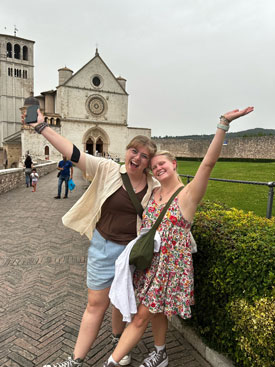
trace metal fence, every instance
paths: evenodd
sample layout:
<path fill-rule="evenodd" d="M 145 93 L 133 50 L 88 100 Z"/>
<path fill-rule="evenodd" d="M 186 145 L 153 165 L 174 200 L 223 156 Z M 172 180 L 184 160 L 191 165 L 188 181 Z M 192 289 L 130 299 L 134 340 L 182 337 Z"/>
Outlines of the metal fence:
<path fill-rule="evenodd" d="M 214 178 L 210 178 L 209 180 L 217 181 L 234 183 L 245 184 L 268 186 L 269 188 L 266 213 L 266 218 L 270 219 L 272 215 L 272 208 L 273 204 L 274 192 L 275 182 L 263 182 L 251 181 L 233 180 Z M 186 177 L 187 179 L 187 183 L 189 183 L 191 178 L 194 178 L 194 176 L 188 175 L 180 174 L 181 177 Z"/>

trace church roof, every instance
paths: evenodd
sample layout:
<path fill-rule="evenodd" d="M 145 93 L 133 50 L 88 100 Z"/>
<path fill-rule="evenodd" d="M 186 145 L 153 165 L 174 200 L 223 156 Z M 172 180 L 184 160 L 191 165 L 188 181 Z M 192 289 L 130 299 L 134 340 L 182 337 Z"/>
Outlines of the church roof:
<path fill-rule="evenodd" d="M 21 143 L 21 131 L 17 131 L 17 132 L 10 135 L 4 138 L 3 142 L 6 143 Z"/>
<path fill-rule="evenodd" d="M 66 85 L 66 83 L 76 76 L 80 71 L 84 69 L 87 65 L 93 61 L 94 59 L 99 58 L 100 60 L 104 65 L 113 77 L 119 86 L 127 96 L 128 94 L 123 86 L 119 83 L 118 79 L 125 80 L 127 79 L 125 79 L 120 76 L 119 78 L 115 77 L 111 70 L 109 68 L 100 56 L 98 50 L 98 48 L 96 48 L 95 56 L 88 62 L 82 67 L 74 74 L 69 78 L 66 81 L 62 86 Z M 64 70 L 71 70 L 66 67 L 65 67 L 66 69 Z M 59 87 L 58 85 L 57 89 Z"/>
<path fill-rule="evenodd" d="M 32 95 L 28 97 L 27 97 L 24 102 L 24 106 L 37 105 L 39 105 L 39 100 Z"/>
<path fill-rule="evenodd" d="M 42 94 L 43 96 L 47 94 L 55 94 L 56 92 L 56 90 L 51 90 L 47 91 L 41 92 L 41 96 Z"/>
<path fill-rule="evenodd" d="M 73 70 L 72 70 L 65 66 L 65 67 L 58 69 L 58 71 L 64 70 L 62 71 L 68 71 L 73 72 Z"/>

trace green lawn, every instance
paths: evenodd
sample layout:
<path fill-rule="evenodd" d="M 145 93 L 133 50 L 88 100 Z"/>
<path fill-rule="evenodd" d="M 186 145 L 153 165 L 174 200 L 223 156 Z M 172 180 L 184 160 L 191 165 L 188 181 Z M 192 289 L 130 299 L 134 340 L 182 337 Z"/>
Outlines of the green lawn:
<path fill-rule="evenodd" d="M 268 197 L 269 187 L 265 186 L 252 185 L 232 183 L 209 181 L 207 192 L 204 199 L 207 199 L 222 202 L 232 207 L 246 211 L 252 211 L 257 215 L 265 217 Z M 211 175 L 211 178 L 217 178 L 237 180 L 254 181 L 266 182 L 275 181 L 275 162 L 268 163 L 226 162 L 217 162 L 217 163 Z M 194 175 L 200 163 L 195 161 L 178 161 L 178 173 L 181 174 Z M 273 202 L 273 206 L 272 215 L 275 216 L 275 202 Z M 183 178 L 183 182 L 187 184 L 187 179 Z"/>

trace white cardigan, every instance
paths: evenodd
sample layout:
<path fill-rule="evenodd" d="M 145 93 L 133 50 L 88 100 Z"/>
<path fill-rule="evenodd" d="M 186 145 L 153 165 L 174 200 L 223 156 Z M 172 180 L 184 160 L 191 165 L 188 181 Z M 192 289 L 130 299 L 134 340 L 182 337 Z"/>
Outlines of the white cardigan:
<path fill-rule="evenodd" d="M 101 216 L 101 208 L 106 199 L 119 189 L 123 184 L 121 177 L 121 173 L 125 173 L 126 171 L 125 165 L 121 165 L 110 159 L 101 158 L 86 154 L 86 178 L 91 181 L 92 181 L 89 187 L 79 200 L 74 205 L 63 217 L 62 220 L 64 225 L 81 233 L 81 235 L 85 234 L 91 240 L 96 224 Z M 142 200 L 141 205 L 145 208 L 151 196 L 153 189 L 159 185 L 158 181 L 153 178 L 152 175 L 148 174 L 147 179 L 148 188 L 146 193 Z M 140 218 L 137 214 L 137 233 L 139 233 L 141 222 Z"/>

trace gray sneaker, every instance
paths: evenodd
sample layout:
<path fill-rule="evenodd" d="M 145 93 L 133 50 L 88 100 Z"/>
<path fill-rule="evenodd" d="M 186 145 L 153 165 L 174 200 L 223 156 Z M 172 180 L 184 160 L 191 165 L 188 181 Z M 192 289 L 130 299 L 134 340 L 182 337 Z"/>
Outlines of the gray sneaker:
<path fill-rule="evenodd" d="M 74 360 L 72 357 L 67 357 L 69 358 L 65 361 L 60 363 L 52 364 L 47 364 L 42 367 L 82 367 L 83 361 L 82 359 L 78 358 Z"/>
<path fill-rule="evenodd" d="M 126 355 L 119 361 L 119 365 L 121 366 L 125 366 L 130 364 L 131 362 L 131 355 L 130 353 Z M 112 336 L 112 342 L 114 349 L 115 349 L 118 343 L 119 339 L 118 337 Z"/>
<path fill-rule="evenodd" d="M 166 350 L 166 348 L 164 348 L 164 349 L 158 352 L 157 352 L 156 348 L 153 352 L 150 353 L 148 357 L 144 359 L 143 364 L 138 367 L 166 367 L 168 364 L 168 358 Z"/>
<path fill-rule="evenodd" d="M 109 362 L 107 360 L 105 363 L 104 361 L 103 367 L 116 367 L 119 365 L 117 365 L 112 362 L 107 363 Z"/>

